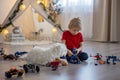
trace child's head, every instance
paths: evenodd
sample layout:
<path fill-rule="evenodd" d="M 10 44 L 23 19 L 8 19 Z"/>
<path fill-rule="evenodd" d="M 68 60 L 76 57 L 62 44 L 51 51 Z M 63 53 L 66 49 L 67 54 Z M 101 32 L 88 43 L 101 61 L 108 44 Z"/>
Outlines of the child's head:
<path fill-rule="evenodd" d="M 68 27 L 70 31 L 73 35 L 77 34 L 81 29 L 81 22 L 79 18 L 73 18 L 70 22 L 68 26 Z"/>

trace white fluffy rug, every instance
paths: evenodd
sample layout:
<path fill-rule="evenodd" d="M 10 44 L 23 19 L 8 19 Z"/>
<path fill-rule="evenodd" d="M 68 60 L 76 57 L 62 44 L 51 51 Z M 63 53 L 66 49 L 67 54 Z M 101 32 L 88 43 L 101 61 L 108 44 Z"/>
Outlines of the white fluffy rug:
<path fill-rule="evenodd" d="M 67 51 L 66 46 L 62 43 L 50 43 L 52 44 L 41 45 L 40 47 L 36 46 L 33 48 L 27 56 L 26 59 L 28 63 L 40 64 L 44 64 L 43 65 L 49 62 L 54 60 L 56 58 L 61 56 L 66 55 Z"/>

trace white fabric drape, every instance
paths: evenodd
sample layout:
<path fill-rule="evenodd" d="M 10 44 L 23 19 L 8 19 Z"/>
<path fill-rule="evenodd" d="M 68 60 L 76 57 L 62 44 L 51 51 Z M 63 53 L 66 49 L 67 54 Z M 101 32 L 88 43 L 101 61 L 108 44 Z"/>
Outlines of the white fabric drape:
<path fill-rule="evenodd" d="M 20 10 L 18 12 L 16 12 L 16 14 L 14 13 L 17 8 L 19 3 L 20 3 L 20 0 L 17 0 L 11 10 L 9 11 L 9 13 L 3 23 L 2 23 L 2 27 L 4 26 L 10 22 L 9 20 L 10 17 L 14 16 L 11 20 L 12 22 L 15 21 L 19 16 L 21 16 L 24 12 L 29 7 L 29 0 L 24 0 L 23 3 L 26 6 L 25 10 Z M 14 15 L 15 15 L 15 16 Z"/>
<path fill-rule="evenodd" d="M 61 22 L 62 26 L 63 29 L 67 29 L 69 22 L 72 18 L 76 17 L 80 17 L 82 25 L 82 32 L 84 36 L 84 38 L 91 38 L 92 34 L 92 26 L 93 12 L 93 0 L 61 0 L 61 2 L 63 6 L 63 10 L 61 18 Z"/>
<path fill-rule="evenodd" d="M 93 15 L 94 13 L 93 20 L 93 35 L 92 39 L 95 41 L 99 41 L 110 42 L 117 42 L 118 40 L 118 34 L 117 36 L 118 32 L 117 28 L 118 30 L 117 21 L 117 14 L 118 16 L 117 11 L 117 0 L 94 0 L 94 11 Z"/>
<path fill-rule="evenodd" d="M 0 23 L 2 24 L 4 21 L 6 17 L 7 16 L 14 5 L 16 1 L 17 0 L 0 0 Z"/>
<path fill-rule="evenodd" d="M 120 5 L 120 0 L 117 0 L 117 26 L 119 26 L 120 26 L 120 6 L 119 3 Z M 118 27 L 117 33 L 118 31 L 118 37 L 120 33 L 120 27 Z M 120 41 L 120 36 L 118 40 Z"/>

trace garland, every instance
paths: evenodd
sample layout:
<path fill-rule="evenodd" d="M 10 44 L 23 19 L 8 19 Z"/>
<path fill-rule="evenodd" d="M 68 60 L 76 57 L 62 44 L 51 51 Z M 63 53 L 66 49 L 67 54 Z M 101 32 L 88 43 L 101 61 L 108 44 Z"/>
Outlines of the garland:
<path fill-rule="evenodd" d="M 51 1 L 53 2 L 50 3 L 48 8 L 47 9 L 43 3 L 40 3 L 40 4 L 45 12 L 48 13 L 48 19 L 49 19 L 54 23 L 56 23 L 56 19 L 57 15 L 59 15 L 62 11 L 62 9 L 60 4 L 58 4 L 59 0 L 55 2 Z M 7 23 L 1 27 L 0 28 L 0 32 L 2 32 L 2 30 L 10 26 L 11 24 L 14 28 L 14 24 L 12 22 L 15 17 L 20 10 L 19 7 L 20 9 L 21 3 L 22 5 L 24 0 L 20 0 L 20 1 L 17 6 L 17 8 L 13 11 L 12 15 L 8 18 L 8 23 Z M 53 26 L 57 27 L 62 31 L 63 31 L 60 24 L 56 24 Z"/>
<path fill-rule="evenodd" d="M 53 26 L 57 27 L 62 31 L 63 31 L 60 24 L 56 24 L 56 17 L 60 14 L 61 14 L 63 10 L 61 6 L 61 4 L 58 4 L 59 0 L 55 1 L 57 2 L 53 2 L 53 1 L 50 3 L 48 8 L 46 8 L 44 4 L 41 2 L 40 4 L 45 12 L 48 14 L 48 19 L 50 19 L 55 25 Z"/>
<path fill-rule="evenodd" d="M 8 18 L 8 23 L 7 23 L 4 25 L 2 26 L 4 27 L 0 27 L 0 32 L 2 32 L 2 30 L 10 26 L 11 24 L 14 28 L 14 23 L 13 25 L 12 21 L 15 17 L 19 11 L 21 9 L 19 9 L 21 5 L 21 3 L 22 5 L 24 0 L 20 0 L 20 1 L 17 6 L 17 8 L 13 11 L 12 15 Z"/>

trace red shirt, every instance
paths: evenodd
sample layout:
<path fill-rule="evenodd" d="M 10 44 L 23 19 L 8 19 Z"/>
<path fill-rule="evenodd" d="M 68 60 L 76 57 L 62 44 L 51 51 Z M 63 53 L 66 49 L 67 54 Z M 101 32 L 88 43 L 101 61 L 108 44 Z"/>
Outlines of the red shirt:
<path fill-rule="evenodd" d="M 67 42 L 65 43 L 67 48 L 71 50 L 74 48 L 79 48 L 80 47 L 80 43 L 83 42 L 83 37 L 81 32 L 80 32 L 75 35 L 73 35 L 67 30 L 68 31 L 64 31 L 62 35 L 62 40 L 65 40 Z"/>

